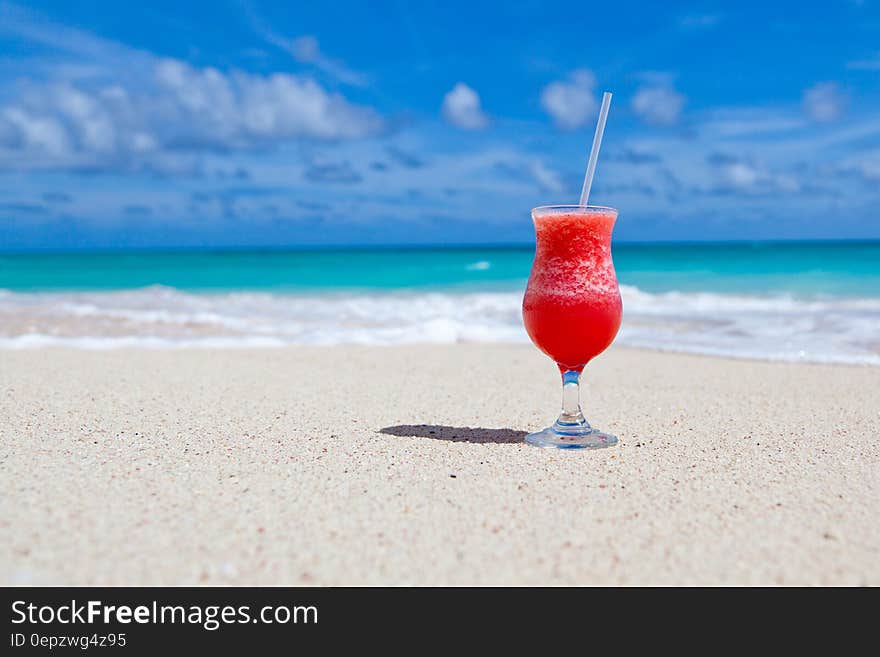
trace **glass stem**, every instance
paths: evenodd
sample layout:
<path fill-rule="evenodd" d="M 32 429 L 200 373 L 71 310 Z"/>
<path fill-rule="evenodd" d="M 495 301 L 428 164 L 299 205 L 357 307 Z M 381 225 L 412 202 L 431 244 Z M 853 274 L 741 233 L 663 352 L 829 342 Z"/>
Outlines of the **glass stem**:
<path fill-rule="evenodd" d="M 582 412 L 579 399 L 579 382 L 580 372 L 573 370 L 565 370 L 562 375 L 563 384 L 562 405 L 561 413 L 555 424 L 555 428 L 560 431 L 582 430 L 589 430 L 590 426 Z"/>

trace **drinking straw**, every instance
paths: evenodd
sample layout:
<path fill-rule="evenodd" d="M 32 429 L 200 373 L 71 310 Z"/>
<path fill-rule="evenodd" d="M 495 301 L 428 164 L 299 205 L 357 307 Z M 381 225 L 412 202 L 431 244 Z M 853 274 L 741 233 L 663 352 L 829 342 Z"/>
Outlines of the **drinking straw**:
<path fill-rule="evenodd" d="M 586 206 L 588 201 L 604 131 L 611 100 L 612 94 L 609 92 L 604 92 L 601 105 L 596 129 L 589 158 L 588 164 L 579 201 L 579 206 Z"/>

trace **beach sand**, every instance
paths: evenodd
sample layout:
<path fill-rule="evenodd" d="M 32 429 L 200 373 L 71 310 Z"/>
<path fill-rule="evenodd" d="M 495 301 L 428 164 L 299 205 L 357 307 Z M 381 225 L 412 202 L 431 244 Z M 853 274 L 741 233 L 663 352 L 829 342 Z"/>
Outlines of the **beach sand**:
<path fill-rule="evenodd" d="M 550 584 L 880 584 L 880 368 L 757 362 L 612 348 L 587 369 L 583 394 L 585 412 L 594 425 L 620 436 L 618 447 L 590 452 L 547 451 L 524 445 L 521 436 L 554 420 L 561 394 L 554 365 L 529 345 L 456 345 L 381 347 L 296 347 L 260 350 L 8 350 L 0 352 L 0 575 L 3 584 Z"/>

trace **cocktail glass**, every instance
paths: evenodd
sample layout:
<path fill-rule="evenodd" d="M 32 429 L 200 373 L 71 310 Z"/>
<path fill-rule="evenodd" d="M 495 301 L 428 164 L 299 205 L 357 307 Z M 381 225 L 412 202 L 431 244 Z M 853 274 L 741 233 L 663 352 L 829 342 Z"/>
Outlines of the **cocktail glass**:
<path fill-rule="evenodd" d="M 583 415 L 579 399 L 579 378 L 586 364 L 608 347 L 616 336 L 621 323 L 622 303 L 611 255 L 611 236 L 618 213 L 616 209 L 596 206 L 559 205 L 538 207 L 531 211 L 536 233 L 536 252 L 523 303 L 523 317 L 526 330 L 534 344 L 557 363 L 563 382 L 562 410 L 558 419 L 550 426 L 525 438 L 532 445 L 549 448 L 579 449 L 607 447 L 617 443 L 617 437 L 593 428 Z"/>

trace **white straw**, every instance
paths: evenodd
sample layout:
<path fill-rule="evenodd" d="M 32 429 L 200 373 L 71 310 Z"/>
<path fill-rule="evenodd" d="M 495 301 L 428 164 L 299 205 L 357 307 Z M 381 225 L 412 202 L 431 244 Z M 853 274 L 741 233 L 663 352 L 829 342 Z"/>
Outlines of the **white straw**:
<path fill-rule="evenodd" d="M 611 100 L 612 94 L 609 92 L 604 92 L 595 133 L 590 154 L 587 168 L 579 202 L 579 206 L 586 206 L 588 201 L 604 131 Z"/>

